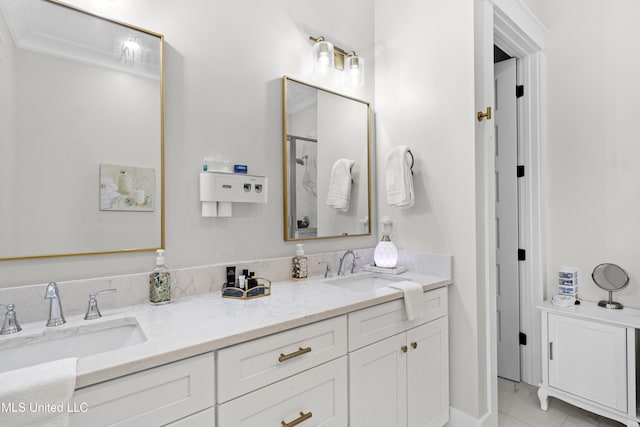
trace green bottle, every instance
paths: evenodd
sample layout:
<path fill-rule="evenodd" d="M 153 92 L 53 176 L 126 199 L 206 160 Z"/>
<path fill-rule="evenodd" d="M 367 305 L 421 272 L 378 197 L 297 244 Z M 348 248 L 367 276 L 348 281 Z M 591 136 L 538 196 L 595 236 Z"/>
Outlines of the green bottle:
<path fill-rule="evenodd" d="M 157 305 L 169 303 L 171 299 L 171 274 L 169 270 L 165 265 L 164 256 L 164 250 L 160 249 L 157 252 L 156 265 L 149 277 L 150 291 L 149 295 L 150 303 Z"/>

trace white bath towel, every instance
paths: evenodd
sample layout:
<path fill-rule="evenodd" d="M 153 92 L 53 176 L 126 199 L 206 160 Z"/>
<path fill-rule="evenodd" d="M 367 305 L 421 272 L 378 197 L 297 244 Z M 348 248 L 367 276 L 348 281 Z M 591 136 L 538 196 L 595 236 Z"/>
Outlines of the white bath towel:
<path fill-rule="evenodd" d="M 413 180 L 411 169 L 411 162 L 409 154 L 409 147 L 405 145 L 401 145 L 388 152 L 386 156 L 386 165 L 385 172 L 387 205 L 400 208 L 409 208 L 413 206 L 415 197 L 414 195 Z"/>
<path fill-rule="evenodd" d="M 326 203 L 332 208 L 343 211 L 348 211 L 350 202 L 352 182 L 351 169 L 355 162 L 353 160 L 345 159 L 338 159 L 334 164 L 332 168 L 327 198 Z"/>
<path fill-rule="evenodd" d="M 68 426 L 69 417 L 68 406 L 76 385 L 76 372 L 77 358 L 67 358 L 33 366 L 0 373 L 0 401 L 5 407 L 0 413 L 0 426 L 38 426 L 57 427 Z"/>
<path fill-rule="evenodd" d="M 417 283 L 410 281 L 403 281 L 399 282 L 394 282 L 386 286 L 404 291 L 405 308 L 407 313 L 407 319 L 411 321 L 423 315 L 423 307 L 422 300 L 423 290 L 422 286 Z"/>

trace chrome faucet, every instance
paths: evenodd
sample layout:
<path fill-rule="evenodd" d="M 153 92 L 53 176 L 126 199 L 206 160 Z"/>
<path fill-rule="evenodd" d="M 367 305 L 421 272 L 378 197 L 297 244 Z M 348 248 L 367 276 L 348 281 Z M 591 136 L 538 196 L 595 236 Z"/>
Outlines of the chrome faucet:
<path fill-rule="evenodd" d="M 340 276 L 345 274 L 344 269 L 344 264 L 345 260 L 347 257 L 347 255 L 351 254 L 352 256 L 352 264 L 351 273 L 355 273 L 357 269 L 357 260 L 361 258 L 357 255 L 355 251 L 351 250 L 347 250 L 340 259 L 338 270 L 338 275 Z"/>
<path fill-rule="evenodd" d="M 48 320 L 46 326 L 58 326 L 66 323 L 62 310 L 57 284 L 54 282 L 50 282 L 47 287 L 44 299 L 49 299 L 50 301 L 49 319 Z"/>

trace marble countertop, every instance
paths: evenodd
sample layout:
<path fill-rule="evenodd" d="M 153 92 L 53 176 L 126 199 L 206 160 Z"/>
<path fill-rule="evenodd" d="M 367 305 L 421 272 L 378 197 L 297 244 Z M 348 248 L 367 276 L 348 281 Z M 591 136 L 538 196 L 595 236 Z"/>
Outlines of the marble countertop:
<path fill-rule="evenodd" d="M 135 317 L 147 338 L 147 342 L 78 359 L 76 388 L 83 387 L 246 341 L 404 297 L 402 291 L 384 286 L 367 289 L 361 286 L 350 288 L 348 284 L 338 285 L 320 277 L 301 282 L 285 281 L 273 283 L 271 296 L 246 301 L 222 298 L 220 292 L 210 293 L 176 300 L 169 304 L 158 306 L 143 304 L 112 310 L 103 310 L 101 319 L 86 322 L 81 316 L 68 317 L 66 324 L 54 329 L 76 328 L 89 323 L 111 321 L 118 318 Z M 422 284 L 425 291 L 449 285 L 453 282 L 448 278 L 408 272 L 396 276 Z M 43 332 L 44 326 L 41 321 L 23 325 L 21 336 Z M 361 273 L 352 277 L 369 275 L 372 273 Z"/>

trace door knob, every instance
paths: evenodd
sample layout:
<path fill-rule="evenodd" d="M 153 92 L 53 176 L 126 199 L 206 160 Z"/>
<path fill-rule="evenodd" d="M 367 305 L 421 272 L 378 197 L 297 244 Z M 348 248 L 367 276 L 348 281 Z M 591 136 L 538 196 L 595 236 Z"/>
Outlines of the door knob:
<path fill-rule="evenodd" d="M 491 120 L 492 116 L 491 109 L 491 107 L 487 107 L 486 113 L 485 113 L 481 111 L 477 113 L 477 117 L 478 121 L 482 121 L 486 116 L 487 120 Z"/>

